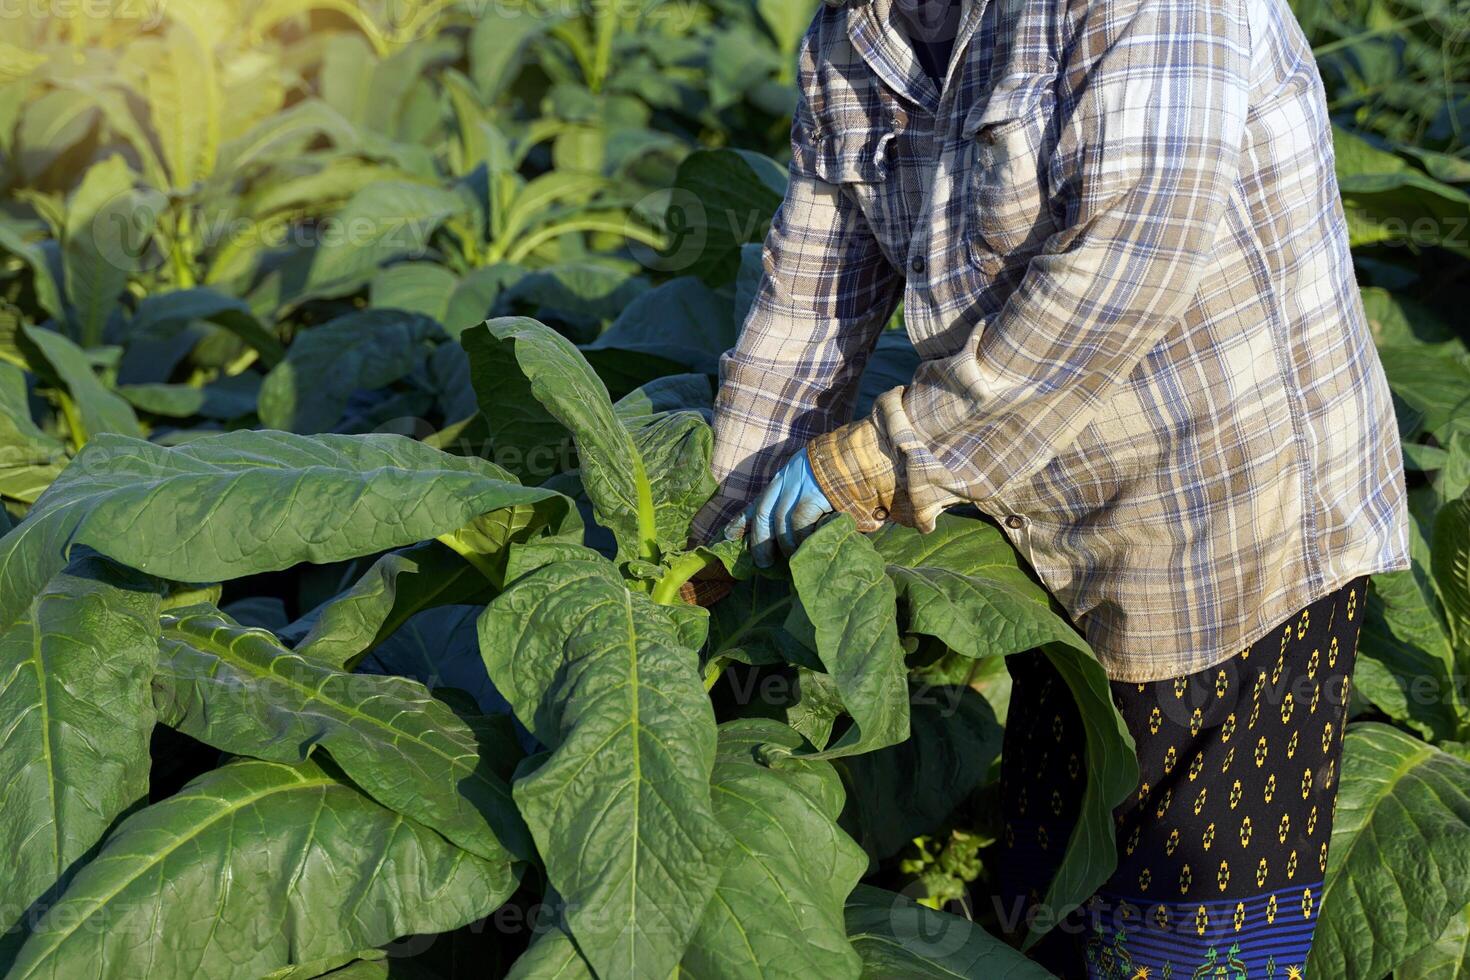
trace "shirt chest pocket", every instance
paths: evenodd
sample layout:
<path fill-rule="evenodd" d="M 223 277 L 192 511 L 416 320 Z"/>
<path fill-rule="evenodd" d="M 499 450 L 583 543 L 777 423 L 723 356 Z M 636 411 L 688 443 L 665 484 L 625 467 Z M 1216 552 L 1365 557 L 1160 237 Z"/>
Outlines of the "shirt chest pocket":
<path fill-rule="evenodd" d="M 1021 71 L 1004 76 L 986 99 L 971 110 L 961 128 L 962 177 L 964 192 L 961 196 L 963 235 L 972 261 L 991 272 L 1010 262 L 1031 257 L 1054 229 L 1046 193 L 1046 170 L 1053 107 L 1055 75 L 1052 71 Z"/>
<path fill-rule="evenodd" d="M 811 170 L 822 180 L 838 186 L 855 201 L 884 254 L 890 261 L 901 263 L 907 251 L 917 205 L 906 170 L 904 137 L 888 128 L 859 125 L 820 133 L 812 141 Z"/>

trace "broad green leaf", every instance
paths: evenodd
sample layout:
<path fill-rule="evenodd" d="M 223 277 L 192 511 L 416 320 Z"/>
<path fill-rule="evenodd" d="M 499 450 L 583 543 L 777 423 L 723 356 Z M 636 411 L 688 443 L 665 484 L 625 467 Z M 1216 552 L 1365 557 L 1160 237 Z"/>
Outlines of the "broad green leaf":
<path fill-rule="evenodd" d="M 24 107 L 16 131 L 16 144 L 23 150 L 18 159 L 19 168 L 28 184 L 34 182 L 60 157 L 87 136 L 97 121 L 97 107 L 82 93 L 59 87 L 37 96 Z"/>
<path fill-rule="evenodd" d="M 523 464 L 518 471 L 532 477 L 551 475 L 533 471 L 530 465 L 532 451 L 557 444 L 563 431 L 569 431 L 576 442 L 583 484 L 599 523 L 615 533 L 621 557 L 657 558 L 658 520 L 652 485 L 633 437 L 615 413 L 605 387 L 571 343 L 546 326 L 527 318 L 501 318 L 465 332 L 461 338 L 471 359 L 472 378 L 499 458 L 503 447 L 522 450 Z"/>
<path fill-rule="evenodd" d="M 681 965 L 681 972 L 696 977 L 751 978 L 855 977 L 860 963 L 844 931 L 843 902 L 867 869 L 867 857 L 836 823 L 843 796 L 841 781 L 828 762 L 801 763 L 782 770 L 769 769 L 756 759 L 763 745 L 780 744 L 793 751 L 803 748 L 802 737 L 778 722 L 751 719 L 721 725 L 719 753 L 713 776 L 714 814 L 733 843 L 734 852 Z"/>
<path fill-rule="evenodd" d="M 381 269 L 372 279 L 370 290 L 370 304 L 372 308 L 397 310 L 426 316 L 442 324 L 445 318 L 451 297 L 459 282 L 454 273 L 441 265 L 430 262 L 403 262 Z"/>
<path fill-rule="evenodd" d="M 731 594 L 711 607 L 709 645 L 706 660 L 710 664 L 731 661 L 754 665 L 794 663 L 817 667 L 818 663 L 795 638 L 785 631 L 783 625 L 792 605 L 791 584 L 778 577 L 755 576 L 736 584 Z"/>
<path fill-rule="evenodd" d="M 757 9 L 776 41 L 778 48 L 786 60 L 794 58 L 798 44 L 820 6 L 816 0 L 758 0 Z"/>
<path fill-rule="evenodd" d="M 811 758 L 834 758 L 871 751 L 906 740 L 909 734 L 909 706 L 905 664 L 896 629 L 895 591 L 880 556 L 847 515 L 840 515 L 814 532 L 790 560 L 791 577 L 806 613 L 815 628 L 817 654 L 832 679 L 854 724 L 832 745 Z"/>
<path fill-rule="evenodd" d="M 681 231 L 673 240 L 668 254 L 660 255 L 661 268 L 696 275 L 710 285 L 717 286 L 733 282 L 739 273 L 741 245 L 763 241 L 770 222 L 786 193 L 786 173 L 770 159 L 753 152 L 729 149 L 695 150 L 680 163 L 674 186 L 684 193 L 673 196 L 667 226 Z"/>
<path fill-rule="evenodd" d="M 349 589 L 311 612 L 283 631 L 282 638 L 293 643 L 296 652 L 313 660 L 347 670 L 416 613 L 438 606 L 487 598 L 488 585 L 481 573 L 451 550 L 435 542 L 427 542 L 384 555 Z"/>
<path fill-rule="evenodd" d="M 119 385 L 116 392 L 136 409 L 153 415 L 176 419 L 202 418 L 221 421 L 235 420 L 255 413 L 262 379 L 258 374 L 249 372 L 240 375 L 224 376 L 203 385 L 175 384 L 141 384 Z"/>
<path fill-rule="evenodd" d="M 900 591 L 908 632 L 934 636 L 959 655 L 979 659 L 1041 649 L 1067 683 L 1083 721 L 1089 778 L 1080 808 L 1080 816 L 1045 901 L 1061 915 L 1084 900 L 1111 874 L 1116 862 L 1112 809 L 1137 787 L 1138 773 L 1133 743 L 1113 703 L 1107 675 L 1081 636 L 1052 607 L 1054 601 L 1022 568 L 1013 548 L 986 522 L 947 514 L 930 536 L 897 526 L 875 534 L 875 545 Z M 1033 933 L 1026 941 L 1033 944 L 1040 934 Z"/>
<path fill-rule="evenodd" d="M 498 8 L 477 19 L 467 46 L 470 71 L 480 95 L 486 104 L 494 104 L 513 78 L 518 63 L 528 43 L 554 25 L 556 20 L 546 14 L 534 14 L 529 11 Z"/>
<path fill-rule="evenodd" d="M 445 220 L 464 208 L 461 199 L 451 191 L 403 181 L 379 181 L 360 190 L 331 220 L 332 233 L 313 252 L 307 287 L 308 294 L 340 294 L 354 290 L 390 259 L 421 254 L 432 235 Z"/>
<path fill-rule="evenodd" d="M 819 749 L 826 748 L 831 738 L 832 729 L 845 708 L 836 683 L 830 674 L 805 667 L 798 667 L 792 691 L 792 702 L 786 707 L 785 716 L 788 724 Z"/>
<path fill-rule="evenodd" d="M 1432 943 L 1404 961 L 1398 968 L 1397 976 L 1422 980 L 1460 980 L 1470 974 L 1470 905 L 1451 918 L 1443 933 Z"/>
<path fill-rule="evenodd" d="M 243 628 L 211 605 L 198 605 L 164 614 L 154 702 L 164 723 L 225 752 L 281 762 L 301 762 L 320 745 L 356 785 L 384 806 L 418 820 L 469 851 L 489 860 L 529 859 L 531 852 L 505 784 L 496 774 L 492 753 L 512 751 L 510 745 L 477 744 L 474 733 L 420 683 L 402 678 L 345 673 L 288 651 L 268 631 Z"/>
<path fill-rule="evenodd" d="M 426 685 L 436 696 L 446 699 L 453 697 L 450 691 L 463 693 L 473 701 L 477 710 L 487 715 L 508 718 L 509 705 L 496 689 L 487 674 L 479 650 L 477 619 L 483 611 L 483 605 L 449 605 L 425 610 L 415 615 L 374 648 L 357 669 L 363 673 L 409 677 Z"/>
<path fill-rule="evenodd" d="M 42 432 L 31 419 L 25 373 L 15 366 L 0 361 L 0 496 L 27 503 L 33 503 L 59 473 L 66 462 L 64 448 L 60 442 Z"/>
<path fill-rule="evenodd" d="M 729 302 L 694 277 L 680 277 L 639 296 L 621 313 L 609 329 L 583 348 L 592 363 L 602 373 L 602 361 L 615 354 L 634 359 L 657 358 L 677 365 L 686 370 L 712 375 L 718 371 L 718 357 L 735 344 L 737 331 L 729 315 Z"/>
<path fill-rule="evenodd" d="M 848 900 L 846 908 L 847 932 L 863 961 L 862 980 L 889 980 L 900 976 L 906 980 L 946 980 L 982 977 L 997 980 L 1048 980 L 1052 975 L 967 919 L 926 908 L 901 895 L 860 884 Z"/>
<path fill-rule="evenodd" d="M 353 313 L 302 333 L 292 342 L 285 359 L 267 375 L 261 390 L 259 412 L 265 427 L 308 433 L 328 431 L 339 423 L 354 390 L 383 388 L 413 371 L 429 354 L 428 341 L 442 334 L 437 323 L 426 317 L 389 310 L 369 310 Z"/>
<path fill-rule="evenodd" d="M 1462 497 L 1444 506 L 1437 514 L 1433 531 L 1432 558 L 1435 581 L 1442 599 L 1457 646 L 1470 649 L 1470 497 Z"/>
<path fill-rule="evenodd" d="M 149 739 L 156 720 L 148 689 L 157 656 L 159 588 L 142 577 L 90 557 L 51 580 L 11 627 L 0 631 L 0 714 L 5 720 L 0 750 L 0 845 L 7 857 L 0 914 L 0 967 L 9 959 L 6 949 L 22 936 L 30 905 L 53 898 L 52 889 L 66 881 L 120 814 L 147 796 L 149 784 Z"/>
<path fill-rule="evenodd" d="M 10 975 L 14 980 L 160 976 L 255 977 L 296 963 L 310 963 L 384 944 L 404 935 L 448 931 L 488 915 L 512 893 L 517 880 L 508 862 L 478 859 L 412 819 L 379 806 L 328 767 L 312 762 L 289 764 L 249 760 L 233 762 L 199 777 L 174 796 L 132 815 L 111 834 L 99 855 L 84 867 L 23 947 Z"/>
<path fill-rule="evenodd" d="M 254 165 L 271 163 L 303 155 L 314 141 L 325 138 L 340 150 L 349 151 L 360 148 L 360 138 L 352 123 L 330 106 L 316 98 L 307 98 L 259 122 L 241 136 L 223 142 L 218 153 L 217 168 L 220 173 L 237 174 Z"/>
<path fill-rule="evenodd" d="M 106 433 L 134 435 L 139 432 L 138 421 L 127 401 L 105 387 L 95 374 L 85 352 L 61 334 L 43 327 L 23 326 L 23 334 L 37 352 L 43 363 L 34 366 L 38 371 L 52 375 L 59 381 L 75 404 L 84 439 Z"/>
<path fill-rule="evenodd" d="M 691 411 L 699 413 L 707 421 L 711 420 L 713 395 L 708 377 L 702 374 L 676 374 L 660 378 L 641 386 L 614 403 L 614 410 L 626 424 L 634 424 L 669 411 Z"/>
<path fill-rule="evenodd" d="M 863 846 L 878 859 L 891 857 L 917 837 L 936 832 L 958 804 L 982 785 L 993 760 L 1000 754 L 1002 730 L 989 703 L 981 694 L 960 685 L 923 686 L 911 688 L 911 738 L 897 745 L 840 761 L 839 766 L 846 770 L 851 791 L 850 801 L 861 829 Z"/>
<path fill-rule="evenodd" d="M 144 85 L 147 96 L 152 127 L 159 137 L 174 189 L 186 190 L 213 172 L 221 137 L 221 95 L 213 56 L 190 29 L 175 25 L 154 48 L 158 56 L 150 59 Z"/>
<path fill-rule="evenodd" d="M 647 281 L 622 269 L 585 262 L 561 264 L 527 274 L 510 285 L 501 298 L 500 307 L 510 312 L 552 316 L 578 340 L 589 341 L 650 287 Z"/>
<path fill-rule="evenodd" d="M 65 292 L 75 318 L 77 340 L 86 348 L 100 344 L 106 323 L 115 310 L 130 275 L 148 261 L 147 251 L 154 225 L 163 207 L 159 200 L 134 193 L 134 176 L 123 157 L 115 154 L 89 168 L 68 204 L 64 245 Z"/>
<path fill-rule="evenodd" d="M 1411 346 L 1417 343 L 1438 343 L 1455 338 L 1455 332 L 1430 309 L 1408 296 L 1378 287 L 1367 287 L 1359 290 L 1375 342 L 1379 346 Z"/>
<path fill-rule="evenodd" d="M 17 529 L 0 542 L 0 627 L 12 621 L 47 580 L 63 566 L 69 548 L 87 544 L 125 564 L 174 581 L 215 582 L 286 568 L 301 562 L 326 563 L 406 546 L 455 530 L 500 507 L 532 504 L 555 497 L 552 491 L 518 486 L 500 469 L 482 460 L 451 456 L 397 435 L 298 437 L 284 432 L 238 432 L 204 437 L 171 449 L 120 436 L 102 436 L 90 443 L 40 499 Z"/>
<path fill-rule="evenodd" d="M 1413 409 L 1423 414 L 1425 427 L 1444 443 L 1456 433 L 1467 431 L 1470 405 L 1470 358 L 1462 344 L 1450 342 L 1437 345 L 1390 346 L 1380 349 L 1380 358 L 1393 392 Z"/>
<path fill-rule="evenodd" d="M 39 244 L 27 240 L 22 230 L 12 222 L 0 216 L 0 249 L 10 253 L 23 262 L 30 270 L 37 303 L 44 312 L 59 322 L 64 322 L 66 318 L 65 306 L 61 298 L 61 290 L 48 259 L 47 250 Z"/>
<path fill-rule="evenodd" d="M 716 490 L 717 485 L 710 471 L 712 448 L 712 430 L 702 417 L 692 411 L 663 414 L 643 423 L 625 423 L 632 431 L 633 441 L 649 482 L 654 506 L 656 538 L 660 550 L 666 553 L 683 550 L 688 544 L 688 528 L 695 515 Z"/>
<path fill-rule="evenodd" d="M 546 910 L 549 906 L 556 917 L 551 921 L 539 921 L 534 925 L 538 934 L 524 954 L 516 960 L 507 976 L 507 980 L 596 980 L 596 976 L 568 931 L 565 919 L 565 905 L 552 889 L 543 902 L 543 916 L 550 916 Z"/>
<path fill-rule="evenodd" d="M 1354 673 L 1354 689 L 1392 717 L 1430 738 L 1453 738 L 1466 723 L 1464 699 L 1451 680 L 1456 672 L 1455 651 L 1444 624 L 1419 582 L 1415 569 L 1374 575 L 1369 589 Z"/>
<path fill-rule="evenodd" d="M 518 578 L 489 605 L 480 623 L 481 650 L 492 679 L 525 725 L 552 750 L 538 766 L 526 765 L 513 793 L 536 841 L 551 883 L 569 904 L 567 920 L 572 934 L 600 977 L 666 978 L 678 963 L 721 874 L 725 843 L 710 804 L 710 776 L 716 752 L 715 718 L 700 681 L 697 652 L 684 646 L 672 620 L 645 596 L 628 591 L 612 563 L 583 548 L 580 556 L 554 560 Z"/>
<path fill-rule="evenodd" d="M 181 331 L 193 321 L 200 320 L 211 322 L 234 334 L 259 353 L 261 360 L 267 367 L 275 367 L 285 356 L 285 349 L 275 335 L 258 320 L 243 301 L 227 296 L 206 287 L 200 287 L 152 295 L 141 301 L 128 327 L 128 335 L 163 339 Z"/>
<path fill-rule="evenodd" d="M 1378 723 L 1355 725 L 1347 732 L 1326 878 L 1321 895 L 1322 908 L 1308 965 L 1308 975 L 1349 979 L 1385 977 L 1411 955 L 1438 940 L 1454 916 L 1470 902 L 1470 765 L 1398 730 Z"/>

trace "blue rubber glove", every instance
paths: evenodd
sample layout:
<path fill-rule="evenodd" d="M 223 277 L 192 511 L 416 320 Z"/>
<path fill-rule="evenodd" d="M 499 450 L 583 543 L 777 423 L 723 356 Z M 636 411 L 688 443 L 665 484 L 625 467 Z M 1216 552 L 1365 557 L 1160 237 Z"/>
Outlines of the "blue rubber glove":
<path fill-rule="evenodd" d="M 727 527 L 725 536 L 734 541 L 749 534 L 748 545 L 755 565 L 769 568 L 774 562 L 776 545 L 789 557 L 813 530 L 820 519 L 834 509 L 819 486 L 810 465 L 806 450 L 802 449 L 784 464 L 753 504 Z"/>

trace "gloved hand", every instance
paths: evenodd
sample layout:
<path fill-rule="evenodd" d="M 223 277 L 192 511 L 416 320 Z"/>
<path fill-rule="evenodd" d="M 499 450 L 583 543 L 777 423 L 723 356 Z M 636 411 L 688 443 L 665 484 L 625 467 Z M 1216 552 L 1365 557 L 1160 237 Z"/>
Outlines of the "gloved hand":
<path fill-rule="evenodd" d="M 818 484 L 804 448 L 784 464 L 753 504 L 727 527 L 725 536 L 733 541 L 747 535 L 751 556 L 758 567 L 768 567 L 774 562 L 776 545 L 789 557 L 813 530 L 820 519 L 834 509 Z"/>

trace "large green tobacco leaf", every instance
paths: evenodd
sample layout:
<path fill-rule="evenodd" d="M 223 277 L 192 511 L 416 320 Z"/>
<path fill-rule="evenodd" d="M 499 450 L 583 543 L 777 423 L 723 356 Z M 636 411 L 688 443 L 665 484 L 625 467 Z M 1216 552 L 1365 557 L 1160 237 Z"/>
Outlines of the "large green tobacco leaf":
<path fill-rule="evenodd" d="M 1470 496 L 1462 496 L 1443 507 L 1437 514 L 1433 531 L 1432 564 L 1434 574 L 1457 646 L 1470 649 Z"/>
<path fill-rule="evenodd" d="M 282 638 L 292 643 L 300 655 L 342 669 L 350 669 L 354 662 L 377 646 L 416 613 L 438 606 L 488 599 L 488 584 L 481 573 L 451 550 L 435 542 L 426 542 L 382 556 L 352 587 L 282 631 Z"/>
<path fill-rule="evenodd" d="M 974 690 L 960 685 L 916 686 L 911 689 L 911 737 L 900 744 L 841 761 L 840 765 L 848 771 L 853 806 L 863 833 L 863 844 L 877 859 L 891 857 L 918 836 L 935 833 L 957 805 L 982 784 L 993 760 L 1000 754 L 1002 730 L 988 701 Z"/>
<path fill-rule="evenodd" d="M 510 706 L 490 681 L 479 653 L 478 619 L 484 607 L 480 605 L 453 605 L 429 609 L 415 615 L 390 635 L 366 657 L 358 668 L 361 672 L 409 677 L 421 682 L 438 696 L 448 698 L 466 694 L 481 712 L 498 717 L 506 716 Z"/>
<path fill-rule="evenodd" d="M 912 529 L 893 527 L 875 535 L 874 543 L 897 586 L 906 615 L 906 631 L 936 637 L 957 654 L 974 659 L 1008 655 L 1039 647 L 1063 677 L 1077 704 L 1084 728 L 1089 778 L 1080 809 L 1080 817 L 1045 901 L 1061 914 L 1080 903 L 1108 877 L 1117 862 L 1111 809 L 1137 787 L 1137 768 L 1132 741 L 1112 701 L 1107 676 L 1083 639 L 1051 606 L 1052 599 L 1023 570 L 1014 551 L 995 528 L 978 520 L 947 514 L 932 534 L 922 536 Z"/>
<path fill-rule="evenodd" d="M 818 657 L 832 678 L 853 724 L 838 740 L 815 757 L 832 758 L 866 752 L 903 741 L 909 734 L 909 709 L 906 669 L 897 633 L 894 586 L 885 574 L 883 560 L 849 517 L 844 514 L 820 527 L 801 547 L 790 561 L 791 575 L 806 614 L 814 626 Z"/>
<path fill-rule="evenodd" d="M 730 317 L 728 301 L 694 277 L 680 277 L 641 295 L 631 302 L 609 329 L 582 348 L 601 373 L 615 365 L 627 374 L 647 369 L 647 363 L 667 362 L 679 369 L 711 375 L 718 373 L 718 356 L 736 344 L 736 326 Z"/>
<path fill-rule="evenodd" d="M 102 433 L 137 434 L 140 428 L 132 409 L 124 399 L 108 389 L 98 380 L 84 351 L 61 334 L 43 327 L 25 326 L 22 331 L 30 349 L 32 369 L 63 387 L 75 404 L 82 438 L 90 438 Z"/>
<path fill-rule="evenodd" d="M 268 367 L 274 367 L 285 358 L 285 349 L 275 335 L 258 320 L 243 301 L 227 296 L 205 287 L 200 287 L 149 296 L 140 302 L 128 328 L 129 338 L 165 339 L 183 331 L 192 321 L 201 320 L 213 323 L 232 333 L 259 353 L 261 361 Z"/>
<path fill-rule="evenodd" d="M 713 394 L 708 377 L 702 374 L 676 374 L 656 379 L 635 389 L 614 403 L 614 410 L 626 424 L 634 424 L 669 411 L 694 411 L 707 419 L 711 418 Z"/>
<path fill-rule="evenodd" d="M 1424 426 L 1443 442 L 1448 442 L 1456 432 L 1466 431 L 1467 409 L 1470 405 L 1470 359 L 1463 344 L 1457 341 L 1440 344 L 1423 344 L 1384 347 L 1379 352 L 1384 369 L 1395 395 L 1417 412 L 1422 413 Z"/>
<path fill-rule="evenodd" d="M 1451 917 L 1450 923 L 1436 941 L 1413 955 L 1399 966 L 1397 976 L 1419 980 L 1458 980 L 1470 974 L 1470 905 Z"/>
<path fill-rule="evenodd" d="M 404 935 L 452 930 L 491 913 L 512 893 L 516 879 L 508 862 L 478 859 L 417 822 L 378 805 L 331 770 L 314 762 L 285 764 L 244 759 L 204 774 L 172 797 L 131 816 L 116 829 L 96 858 L 83 868 L 22 949 L 10 976 L 12 980 L 159 977 L 229 978 L 261 975 L 292 964 L 317 962 L 383 944 Z"/>
<path fill-rule="evenodd" d="M 121 155 L 113 155 L 89 168 L 69 202 L 63 246 L 65 291 L 76 326 L 76 338 L 85 348 L 100 344 L 108 318 L 118 309 L 118 299 L 143 255 L 159 206 L 154 202 L 143 202 L 133 190 L 134 175 Z"/>
<path fill-rule="evenodd" d="M 555 929 L 542 932 L 528 950 L 518 958 L 507 976 L 507 980 L 596 980 L 596 976 L 578 950 L 570 935 L 565 931 Z"/>
<path fill-rule="evenodd" d="M 6 856 L 0 907 L 0 967 L 6 962 L 6 947 L 19 936 L 5 934 L 23 925 L 23 913 L 69 875 L 122 811 L 147 795 L 149 782 L 149 740 L 155 718 L 148 687 L 157 657 L 159 591 L 140 577 L 90 557 L 51 580 L 12 626 L 0 632 L 0 716 L 5 719 L 0 751 L 0 848 Z"/>
<path fill-rule="evenodd" d="M 225 752 L 282 762 L 302 761 L 319 746 L 365 793 L 396 812 L 414 817 L 465 849 L 489 860 L 509 860 L 509 854 L 528 859 L 532 853 L 504 782 L 496 773 L 497 757 L 515 753 L 509 744 L 478 744 L 474 732 L 420 683 L 405 678 L 345 673 L 305 659 L 283 648 L 269 632 L 242 627 L 210 605 L 197 605 L 165 613 L 154 699 L 163 722 Z"/>
<path fill-rule="evenodd" d="M 1470 903 L 1470 764 L 1390 727 L 1376 723 L 1353 726 L 1347 734 L 1326 879 L 1322 891 L 1322 912 L 1311 953 L 1308 975 L 1373 980 L 1387 975 L 1409 956 L 1437 940 L 1458 911 Z"/>
<path fill-rule="evenodd" d="M 213 171 L 221 137 L 220 87 L 216 78 L 214 57 L 191 30 L 181 24 L 174 24 L 157 47 L 144 80 L 152 126 L 158 137 L 168 167 L 172 189 L 183 190 L 204 179 Z"/>
<path fill-rule="evenodd" d="M 290 346 L 286 358 L 267 375 L 260 394 L 259 414 L 266 427 L 309 433 L 328 431 L 339 423 L 353 391 L 383 388 L 411 373 L 429 354 L 428 340 L 443 334 L 437 323 L 427 317 L 388 310 L 367 310 L 353 313 L 301 333 Z"/>
<path fill-rule="evenodd" d="M 36 295 L 37 305 L 48 315 L 59 322 L 65 319 L 66 313 L 54 272 L 49 260 L 47 249 L 41 245 L 27 240 L 23 231 L 9 218 L 0 215 L 0 249 L 9 253 L 29 267 L 32 277 L 32 287 Z"/>
<path fill-rule="evenodd" d="M 680 550 L 687 542 L 688 528 L 696 513 L 713 494 L 717 485 L 711 474 L 712 431 L 702 417 L 692 412 L 677 412 L 657 416 L 644 423 L 631 425 L 634 442 L 650 482 L 654 506 L 657 540 L 665 550 Z"/>
<path fill-rule="evenodd" d="M 710 802 L 710 777 L 717 749 L 714 716 L 699 677 L 697 652 L 684 644 L 673 620 L 643 595 L 628 591 L 613 565 L 589 550 L 562 545 L 542 552 L 562 556 L 519 577 L 489 605 L 480 623 L 481 650 L 491 677 L 523 723 L 551 750 L 539 766 L 527 765 L 513 792 L 544 860 L 549 881 L 569 904 L 566 921 L 599 976 L 666 978 L 679 961 L 721 874 L 725 843 Z"/>
<path fill-rule="evenodd" d="M 599 523 L 615 533 L 621 557 L 656 558 L 658 533 L 655 503 L 648 473 L 633 436 L 615 413 L 606 388 L 573 345 L 550 328 L 528 318 L 501 318 L 467 331 L 460 337 L 471 359 L 472 376 L 482 411 L 488 423 L 498 459 L 506 448 L 515 448 L 524 462 L 513 469 L 532 479 L 551 475 L 531 466 L 534 452 L 558 445 L 569 430 L 576 444 L 583 483 Z"/>
<path fill-rule="evenodd" d="M 765 766 L 756 758 L 764 745 L 779 744 L 793 751 L 801 748 L 804 740 L 788 727 L 769 720 L 733 721 L 721 726 L 718 757 L 713 776 L 714 814 L 734 845 L 734 857 L 722 876 L 681 966 L 681 974 L 699 978 L 804 978 L 856 976 L 860 961 L 846 937 L 842 904 L 867 869 L 866 855 L 835 823 L 844 801 L 841 780 L 828 762 L 795 763 L 778 771 Z"/>
<path fill-rule="evenodd" d="M 899 894 L 860 884 L 846 903 L 847 931 L 863 962 L 862 980 L 889 980 L 900 977 L 910 980 L 946 980 L 982 977 L 997 980 L 1048 980 L 1052 975 L 967 919 L 926 908 Z"/>
<path fill-rule="evenodd" d="M 731 661 L 755 665 L 771 665 L 791 662 L 814 667 L 818 666 L 806 649 L 782 627 L 792 606 L 791 584 L 776 577 L 754 576 L 736 584 L 732 592 L 710 608 L 709 641 L 706 662 L 713 665 Z"/>
<path fill-rule="evenodd" d="M 552 499 L 554 492 L 515 485 L 502 470 L 483 460 L 452 456 L 398 435 L 304 437 L 270 431 L 242 431 L 201 438 L 171 449 L 115 435 L 93 439 L 47 491 L 17 529 L 0 542 L 0 626 L 12 621 L 45 581 L 64 564 L 66 551 L 77 544 L 89 545 L 128 565 L 175 581 L 221 581 L 307 562 L 326 563 L 409 545 L 455 530 L 496 509 Z"/>
<path fill-rule="evenodd" d="M 1464 722 L 1463 692 L 1451 681 L 1456 672 L 1454 648 L 1444 623 L 1418 579 L 1418 572 L 1412 569 L 1374 575 L 1368 594 L 1353 682 L 1355 692 L 1367 698 L 1402 725 L 1434 739 L 1456 738 Z M 1438 549 L 1433 561 L 1442 562 Z"/>
<path fill-rule="evenodd" d="M 786 174 L 770 159 L 754 152 L 731 149 L 708 149 L 691 152 L 680 164 L 674 186 L 685 193 L 673 196 L 666 222 L 671 229 L 679 229 L 666 251 L 659 256 L 664 267 L 694 274 L 715 287 L 734 281 L 740 269 L 741 245 L 760 242 L 786 191 Z"/>
<path fill-rule="evenodd" d="M 66 462 L 64 448 L 59 441 L 47 435 L 36 426 L 30 415 L 26 378 L 23 370 L 11 364 L 0 362 L 0 496 L 25 503 L 33 503 L 59 473 Z"/>
<path fill-rule="evenodd" d="M 382 263 L 400 256 L 415 256 L 423 252 L 431 236 L 446 219 L 464 209 L 464 201 L 451 191 L 415 183 L 385 180 L 372 183 L 354 195 L 334 218 L 336 231 L 314 250 L 306 290 L 313 295 L 337 295 L 357 289 Z"/>

